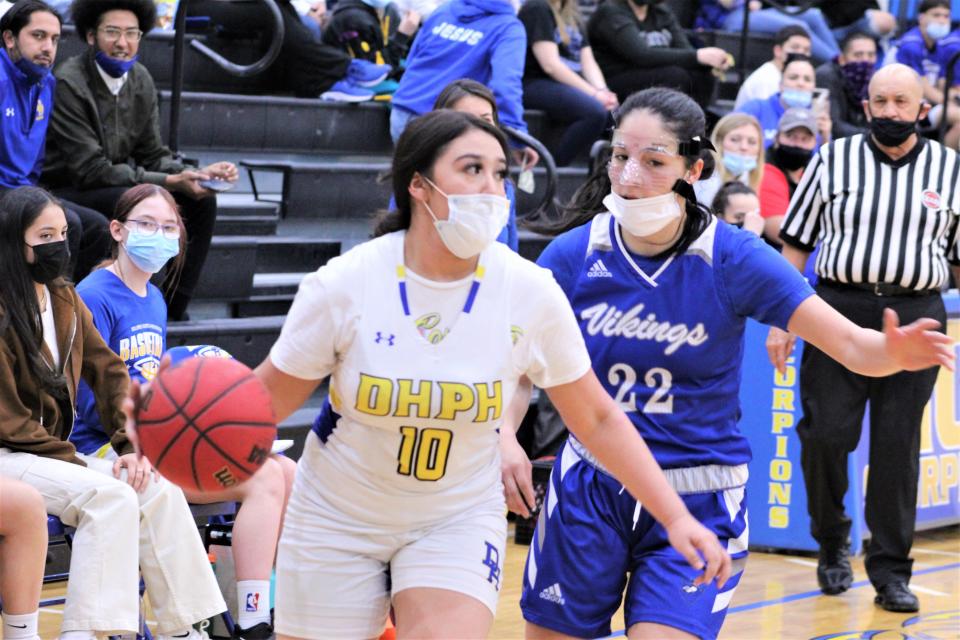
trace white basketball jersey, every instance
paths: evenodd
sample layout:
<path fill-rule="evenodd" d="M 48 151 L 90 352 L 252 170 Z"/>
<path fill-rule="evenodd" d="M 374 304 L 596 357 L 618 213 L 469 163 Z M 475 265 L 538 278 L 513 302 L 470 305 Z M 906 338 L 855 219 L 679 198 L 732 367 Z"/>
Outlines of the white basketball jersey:
<path fill-rule="evenodd" d="M 270 354 L 273 364 L 290 375 L 313 380 L 331 373 L 330 400 L 340 417 L 333 428 L 317 430 L 322 446 L 312 459 L 320 463 L 301 465 L 303 477 L 344 512 L 363 521 L 403 527 L 429 525 L 485 500 L 502 500 L 497 431 L 522 375 L 527 374 L 538 386 L 548 387 L 576 380 L 588 371 L 590 364 L 582 338 L 568 303 L 549 273 L 497 244 L 484 251 L 459 315 L 444 320 L 448 333 L 432 344 L 410 306 L 408 275 L 403 266 L 403 231 L 363 244 L 304 279 L 280 338 Z"/>

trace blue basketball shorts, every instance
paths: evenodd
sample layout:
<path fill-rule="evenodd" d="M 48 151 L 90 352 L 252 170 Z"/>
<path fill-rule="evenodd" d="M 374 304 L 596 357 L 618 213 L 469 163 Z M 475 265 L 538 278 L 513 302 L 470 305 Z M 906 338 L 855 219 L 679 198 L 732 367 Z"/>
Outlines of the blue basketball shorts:
<path fill-rule="evenodd" d="M 611 476 L 580 457 L 568 441 L 554 464 L 546 497 L 535 529 L 526 564 L 520 608 L 526 621 L 575 637 L 596 638 L 611 634 L 611 620 L 620 605 L 625 590 L 625 629 L 641 621 L 667 625 L 704 638 L 717 637 L 746 562 L 748 535 L 745 486 L 681 495 L 690 513 L 715 534 L 734 559 L 734 574 L 720 591 L 715 582 L 695 587 L 692 582 L 698 574 L 669 543 L 666 530 Z"/>

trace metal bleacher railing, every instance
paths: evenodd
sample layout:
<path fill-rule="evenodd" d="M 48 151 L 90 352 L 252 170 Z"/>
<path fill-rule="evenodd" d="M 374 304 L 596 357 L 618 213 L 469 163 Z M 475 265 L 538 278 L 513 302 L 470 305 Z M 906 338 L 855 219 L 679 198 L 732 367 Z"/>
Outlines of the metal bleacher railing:
<path fill-rule="evenodd" d="M 749 34 L 749 29 L 750 11 L 748 5 L 743 12 L 743 19 L 739 47 L 739 53 L 737 59 L 737 66 L 738 76 L 741 83 L 746 80 L 749 70 L 747 66 L 747 50 Z M 764 6 L 774 9 L 788 16 L 793 16 L 798 15 L 809 9 L 814 7 L 820 3 L 820 0 L 804 0 L 799 2 L 795 5 L 788 6 L 776 0 L 765 0 Z"/>
<path fill-rule="evenodd" d="M 254 76 L 264 71 L 274 63 L 280 52 L 284 36 L 284 25 L 280 10 L 274 0 L 261 0 L 267 7 L 273 21 L 273 31 L 269 47 L 261 59 L 249 65 L 241 65 L 230 61 L 198 40 L 191 40 L 190 46 L 228 73 L 240 77 Z M 169 132 L 169 146 L 176 154 L 179 150 L 179 124 L 183 85 L 184 48 L 186 33 L 186 22 L 188 1 L 182 0 L 178 5 L 175 21 L 173 73 L 171 92 L 170 127 Z"/>

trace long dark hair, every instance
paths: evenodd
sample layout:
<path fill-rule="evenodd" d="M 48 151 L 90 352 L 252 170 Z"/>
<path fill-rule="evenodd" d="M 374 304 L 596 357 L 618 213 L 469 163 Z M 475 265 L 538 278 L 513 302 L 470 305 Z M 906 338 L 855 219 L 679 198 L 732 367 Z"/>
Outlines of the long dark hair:
<path fill-rule="evenodd" d="M 466 78 L 462 78 L 450 82 L 440 93 L 434 103 L 432 110 L 447 109 L 453 109 L 455 104 L 465 97 L 475 97 L 485 100 L 491 105 L 494 124 L 499 127 L 500 125 L 495 95 L 488 87 L 474 80 Z"/>
<path fill-rule="evenodd" d="M 625 117 L 635 111 L 645 110 L 660 118 L 666 129 L 676 137 L 687 152 L 685 161 L 688 168 L 698 160 L 709 155 L 709 150 L 696 145 L 682 145 L 696 139 L 705 140 L 706 121 L 703 111 L 692 98 L 678 91 L 665 88 L 650 88 L 633 94 L 627 98 L 614 115 L 615 128 L 619 127 Z M 609 150 L 595 162 L 593 170 L 586 180 L 577 190 L 570 201 L 562 210 L 559 220 L 539 222 L 527 225 L 532 230 L 550 235 L 555 235 L 584 224 L 606 209 L 602 201 L 611 191 L 611 184 L 608 173 Z M 685 207 L 686 217 L 680 237 L 676 243 L 656 257 L 683 253 L 689 246 L 706 228 L 711 220 L 710 209 L 696 202 L 691 189 L 685 196 Z"/>
<path fill-rule="evenodd" d="M 177 223 L 180 228 L 179 254 L 168 263 L 164 282 L 164 290 L 170 295 L 175 289 L 184 264 L 187 240 L 186 233 L 178 205 L 173 197 L 165 188 L 149 183 L 144 183 L 130 188 L 121 195 L 116 204 L 113 219 L 125 224 L 133 209 L 146 199 L 155 196 L 160 196 L 176 214 Z M 119 253 L 119 244 L 111 235 L 110 242 L 110 259 L 100 264 L 99 267 L 104 267 L 117 260 Z"/>
<path fill-rule="evenodd" d="M 47 206 L 54 205 L 63 208 L 60 202 L 45 190 L 37 187 L 20 187 L 9 191 L 0 198 L 0 300 L 0 337 L 11 331 L 24 346 L 27 353 L 29 371 L 41 387 L 56 398 L 63 399 L 67 398 L 67 387 L 65 378 L 54 370 L 44 361 L 41 351 L 43 342 L 41 314 L 33 281 L 28 271 L 25 253 L 25 233 Z M 51 283 L 51 288 L 66 286 L 66 281 L 61 278 Z"/>
<path fill-rule="evenodd" d="M 412 215 L 411 198 L 408 190 L 411 181 L 416 173 L 429 177 L 437 159 L 451 142 L 470 130 L 477 129 L 487 133 L 498 141 L 508 161 L 510 156 L 506 137 L 496 126 L 472 115 L 441 108 L 411 120 L 397 142 L 390 173 L 396 210 L 379 215 L 375 225 L 374 237 L 409 228 Z"/>
<path fill-rule="evenodd" d="M 719 217 L 725 216 L 726 208 L 729 206 L 731 198 L 736 195 L 757 195 L 755 191 L 749 186 L 737 180 L 732 180 L 722 185 L 716 194 L 712 203 L 713 213 Z"/>

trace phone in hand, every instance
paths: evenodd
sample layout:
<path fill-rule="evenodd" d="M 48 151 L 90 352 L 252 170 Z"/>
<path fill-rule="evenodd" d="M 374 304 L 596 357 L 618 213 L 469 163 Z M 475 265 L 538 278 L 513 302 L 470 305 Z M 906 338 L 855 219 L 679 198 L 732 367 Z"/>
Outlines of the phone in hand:
<path fill-rule="evenodd" d="M 825 112 L 829 112 L 829 101 L 830 93 L 828 88 L 815 88 L 813 92 L 813 111 L 818 115 Z"/>
<path fill-rule="evenodd" d="M 204 188 L 216 192 L 224 192 L 234 188 L 236 183 L 230 181 L 215 179 L 199 180 L 199 185 Z"/>

